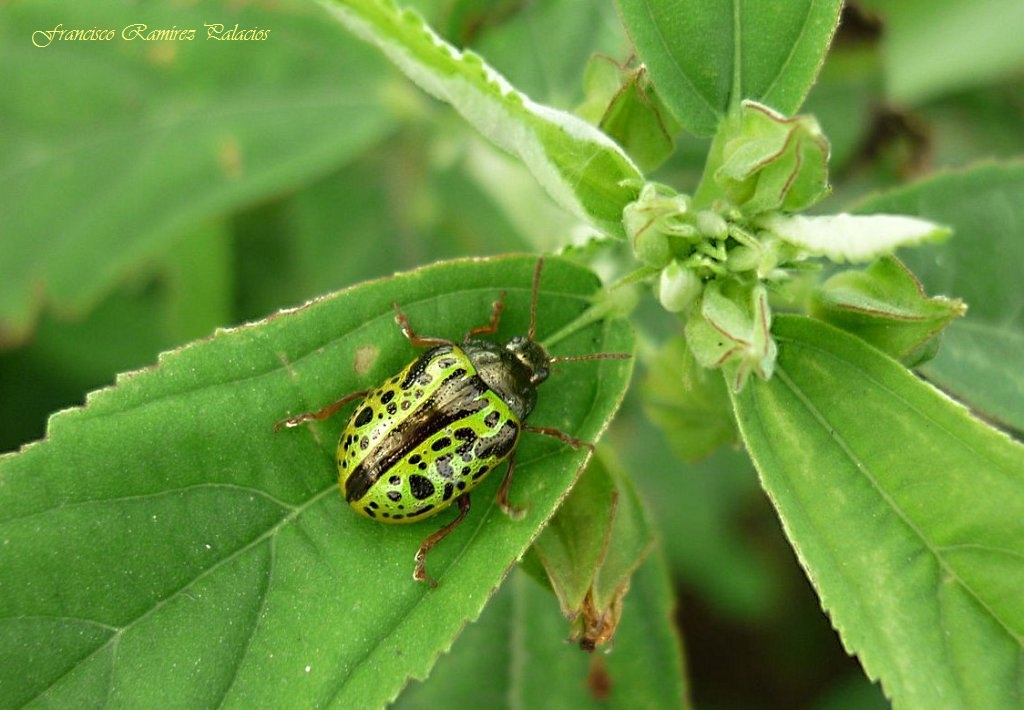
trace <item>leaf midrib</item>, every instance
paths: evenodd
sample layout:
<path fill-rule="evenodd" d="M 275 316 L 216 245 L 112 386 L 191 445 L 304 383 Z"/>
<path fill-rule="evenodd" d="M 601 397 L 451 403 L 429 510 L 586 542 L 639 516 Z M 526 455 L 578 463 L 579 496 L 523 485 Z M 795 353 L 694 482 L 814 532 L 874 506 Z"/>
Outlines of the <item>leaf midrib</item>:
<path fill-rule="evenodd" d="M 907 514 L 881 485 L 868 466 L 856 455 L 836 428 L 830 426 L 826 417 L 814 404 L 788 374 L 785 367 L 778 365 L 775 374 L 802 404 L 810 415 L 839 446 L 846 457 L 865 478 L 883 501 L 920 542 L 944 572 L 968 593 L 991 617 L 1018 646 L 1024 648 L 1024 639 L 1012 630 L 1006 622 L 994 611 L 981 594 L 970 585 L 945 561 L 940 553 L 942 546 L 935 545 L 925 533 Z M 940 422 L 868 373 L 862 370 L 862 375 L 872 383 L 942 431 L 950 438 L 984 461 L 985 456 L 951 432 Z M 802 341 L 798 342 L 781 336 L 779 342 L 786 341 L 790 346 L 801 347 L 835 359 L 833 353 Z"/>

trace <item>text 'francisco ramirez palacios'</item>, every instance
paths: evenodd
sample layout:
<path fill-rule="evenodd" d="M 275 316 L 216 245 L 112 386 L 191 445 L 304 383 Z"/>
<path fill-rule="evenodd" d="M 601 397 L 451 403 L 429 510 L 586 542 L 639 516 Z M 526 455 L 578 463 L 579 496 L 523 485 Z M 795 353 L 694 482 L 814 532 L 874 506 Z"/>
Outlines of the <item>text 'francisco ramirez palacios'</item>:
<path fill-rule="evenodd" d="M 34 46 L 42 48 L 50 46 L 54 41 L 112 41 L 119 39 L 130 41 L 193 41 L 197 39 L 228 41 L 263 41 L 269 38 L 271 30 L 256 27 L 243 29 L 236 23 L 232 28 L 220 23 L 204 23 L 204 32 L 194 28 L 179 28 L 175 25 L 170 28 L 153 28 L 143 23 L 134 23 L 126 26 L 120 30 L 94 27 L 90 29 L 66 29 L 61 22 L 51 30 L 36 30 L 31 37 Z"/>

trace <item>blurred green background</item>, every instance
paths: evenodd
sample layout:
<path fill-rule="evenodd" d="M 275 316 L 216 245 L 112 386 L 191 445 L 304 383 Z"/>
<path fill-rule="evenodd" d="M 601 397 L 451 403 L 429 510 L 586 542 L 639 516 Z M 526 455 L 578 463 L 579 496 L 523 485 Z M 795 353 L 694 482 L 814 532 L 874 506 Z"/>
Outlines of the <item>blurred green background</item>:
<path fill-rule="evenodd" d="M 159 352 L 366 279 L 450 257 L 555 249 L 584 233 L 544 195 L 521 166 L 484 143 L 455 113 L 421 93 L 376 54 L 330 21 L 321 6 L 300 0 L 166 2 L 15 0 L 0 3 L 0 452 L 43 438 L 49 413 L 84 403 L 87 392 L 112 384 L 117 373 L 153 365 Z M 670 438 L 646 419 L 641 386 L 635 387 L 609 437 L 649 504 L 675 581 L 694 700 L 701 707 L 867 707 L 885 703 L 843 651 L 785 540 L 745 455 L 729 448 L 696 465 L 681 461 Z M 1024 153 L 1024 42 L 1024 5 L 1018 0 L 873 0 L 848 7 L 829 58 L 804 110 L 817 115 L 833 145 L 834 194 L 817 209 L 833 213 L 860 196 L 940 170 Z M 582 72 L 594 52 L 625 62 L 631 50 L 612 3 L 574 0 L 421 1 L 416 3 L 440 32 L 459 46 L 472 46 L 532 98 L 570 111 L 584 101 Z M 685 136 L 654 178 L 687 192 L 697 183 L 706 144 Z M 638 328 L 651 352 L 671 335 L 676 324 L 648 302 L 637 310 Z M 33 33 L 58 28 L 116 28 L 113 41 L 54 41 L 42 48 L 33 45 Z M 120 29 L 140 22 L 153 29 L 198 28 L 194 41 L 122 40 Z M 271 30 L 266 41 L 207 41 L 204 23 Z"/>

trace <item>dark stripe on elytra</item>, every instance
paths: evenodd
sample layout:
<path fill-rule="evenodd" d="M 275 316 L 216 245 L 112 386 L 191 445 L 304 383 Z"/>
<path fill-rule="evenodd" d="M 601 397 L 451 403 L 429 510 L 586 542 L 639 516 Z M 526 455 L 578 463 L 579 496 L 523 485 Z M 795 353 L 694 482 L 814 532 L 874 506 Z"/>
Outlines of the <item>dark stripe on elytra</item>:
<path fill-rule="evenodd" d="M 441 383 L 434 395 L 423 402 L 416 410 L 381 439 L 349 476 L 345 484 L 345 497 L 348 502 L 359 500 L 365 495 L 382 474 L 388 471 L 421 444 L 442 429 L 453 423 L 487 407 L 489 403 L 482 396 L 488 391 L 488 387 L 478 375 L 466 376 L 457 369 Z M 453 380 L 460 382 L 442 403 L 436 401 L 437 394 L 446 394 L 446 386 Z"/>

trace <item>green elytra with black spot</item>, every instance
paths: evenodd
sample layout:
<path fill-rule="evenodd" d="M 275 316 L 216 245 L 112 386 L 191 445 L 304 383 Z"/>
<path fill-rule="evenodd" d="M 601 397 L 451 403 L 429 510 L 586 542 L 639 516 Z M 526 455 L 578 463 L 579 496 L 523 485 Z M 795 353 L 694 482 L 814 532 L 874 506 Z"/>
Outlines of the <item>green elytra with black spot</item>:
<path fill-rule="evenodd" d="M 470 492 L 496 467 L 508 458 L 509 465 L 496 500 L 508 515 L 519 518 L 523 511 L 507 502 L 507 493 L 514 469 L 514 454 L 522 429 L 552 436 L 576 448 L 591 445 L 555 429 L 528 426 L 524 423 L 536 404 L 538 386 L 547 379 L 551 362 L 630 357 L 625 354 L 603 353 L 574 357 L 551 357 L 534 338 L 537 296 L 543 260 L 539 259 L 534 270 L 529 335 L 515 337 L 503 345 L 473 337 L 496 332 L 503 308 L 504 294 L 495 302 L 489 324 L 471 330 L 459 344 L 445 339 L 417 336 L 396 303 L 396 320 L 413 346 L 430 348 L 396 375 L 374 390 L 352 393 L 316 412 L 300 414 L 278 424 L 291 427 L 308 420 L 328 418 L 348 402 L 362 397 L 340 436 L 337 451 L 340 490 L 351 507 L 364 516 L 385 523 L 415 523 L 459 503 L 458 517 L 422 541 L 415 557 L 414 579 L 436 586 L 436 582 L 426 571 L 424 561 L 427 552 L 461 523 L 470 510 Z"/>

